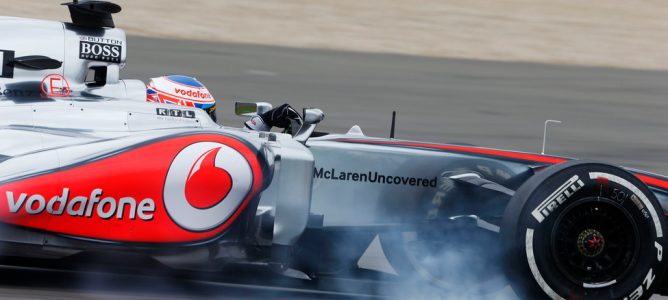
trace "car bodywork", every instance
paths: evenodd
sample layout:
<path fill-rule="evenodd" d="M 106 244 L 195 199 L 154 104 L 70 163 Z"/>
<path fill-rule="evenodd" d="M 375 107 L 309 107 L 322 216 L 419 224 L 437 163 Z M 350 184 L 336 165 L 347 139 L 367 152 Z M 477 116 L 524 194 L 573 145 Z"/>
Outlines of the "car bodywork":
<path fill-rule="evenodd" d="M 120 29 L 80 27 L 74 24 L 2 17 L 0 28 L 17 28 L 9 44 L 1 46 L 4 62 L 0 113 L 0 239 L 5 245 L 3 254 L 30 257 L 60 258 L 83 252 L 118 251 L 145 254 L 175 268 L 218 270 L 231 263 L 259 263 L 301 269 L 310 276 L 337 268 L 328 267 L 327 250 L 303 257 L 296 254 L 313 248 L 335 248 L 343 243 L 348 249 L 347 256 L 332 252 L 350 261 L 335 263 L 388 273 L 399 273 L 394 269 L 362 261 L 369 248 L 386 232 L 406 232 L 440 217 L 453 222 L 462 217 L 475 220 L 474 228 L 497 233 L 505 207 L 517 188 L 542 169 L 570 159 L 543 155 L 457 145 L 448 145 L 366 137 L 357 129 L 344 134 L 316 134 L 302 141 L 289 134 L 258 132 L 217 125 L 200 109 L 145 102 L 145 86 L 139 81 L 118 79 L 127 57 L 125 34 Z M 668 211 L 668 178 L 646 172 L 630 170 L 650 187 L 664 208 Z M 23 68 L 11 59 L 39 55 L 63 62 L 58 68 Z M 100 52 L 83 53 L 97 46 Z M 106 53 L 105 46 L 117 48 Z M 53 77 L 57 82 L 44 82 Z"/>

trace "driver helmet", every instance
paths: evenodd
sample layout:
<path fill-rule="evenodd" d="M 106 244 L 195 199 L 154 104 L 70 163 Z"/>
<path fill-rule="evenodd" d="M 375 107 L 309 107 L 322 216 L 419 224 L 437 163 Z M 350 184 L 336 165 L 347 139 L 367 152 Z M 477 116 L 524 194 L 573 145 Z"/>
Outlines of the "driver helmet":
<path fill-rule="evenodd" d="M 195 78 L 182 75 L 169 75 L 151 79 L 147 87 L 147 102 L 152 102 L 172 104 L 188 107 L 195 107 L 205 110 L 214 121 L 216 121 L 216 101 L 206 87 Z"/>

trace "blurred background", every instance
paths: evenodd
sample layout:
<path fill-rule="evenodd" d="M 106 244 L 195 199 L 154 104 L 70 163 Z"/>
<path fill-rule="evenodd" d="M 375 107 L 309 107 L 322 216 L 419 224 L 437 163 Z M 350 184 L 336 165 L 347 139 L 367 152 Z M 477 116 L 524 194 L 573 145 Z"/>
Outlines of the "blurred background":
<path fill-rule="evenodd" d="M 397 110 L 397 138 L 466 144 L 533 152 L 541 151 L 543 123 L 548 118 L 564 122 L 549 129 L 547 152 L 555 155 L 596 159 L 667 174 L 668 124 L 668 45 L 668 6 L 657 0 L 622 1 L 618 0 L 583 1 L 571 0 L 423 0 L 411 1 L 389 0 L 270 0 L 256 1 L 234 0 L 164 0 L 140 1 L 118 0 L 124 11 L 114 16 L 117 27 L 125 29 L 129 35 L 128 60 L 123 76 L 143 80 L 167 74 L 183 74 L 195 76 L 206 84 L 219 103 L 219 119 L 227 126 L 240 126 L 243 119 L 232 115 L 233 100 L 264 100 L 277 104 L 288 102 L 297 107 L 318 106 L 328 115 L 320 130 L 343 133 L 354 124 L 359 124 L 367 135 L 388 136 L 391 111 Z M 1 0 L 2 14 L 65 21 L 69 20 L 67 9 L 58 5 L 63 0 L 17 1 Z"/>
<path fill-rule="evenodd" d="M 126 30 L 129 35 L 213 42 L 230 42 L 305 48 L 329 49 L 442 57 L 620 67 L 624 68 L 661 70 L 668 68 L 668 51 L 663 43 L 668 37 L 668 8 L 663 1 L 653 0 L 626 1 L 606 0 L 591 2 L 572 0 L 551 1 L 547 0 L 423 0 L 410 1 L 392 0 L 271 0 L 255 1 L 233 0 L 163 0 L 141 1 L 117 0 L 124 10 L 114 17 L 118 26 Z M 57 20 L 69 20 L 67 9 L 57 6 L 64 0 L 16 1 L 3 0 L 3 14 Z"/>

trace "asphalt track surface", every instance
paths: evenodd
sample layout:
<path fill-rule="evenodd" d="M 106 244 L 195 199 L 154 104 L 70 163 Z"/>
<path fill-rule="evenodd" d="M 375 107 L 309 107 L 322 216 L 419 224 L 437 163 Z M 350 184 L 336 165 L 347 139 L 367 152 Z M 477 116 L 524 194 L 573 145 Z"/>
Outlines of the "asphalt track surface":
<path fill-rule="evenodd" d="M 246 269 L 226 274 L 176 272 L 159 266 L 145 268 L 109 266 L 102 266 L 98 264 L 71 264 L 67 266 L 53 265 L 50 261 L 19 266 L 0 265 L 2 280 L 0 284 L 0 299 L 123 299 L 127 300 L 148 299 L 167 299 L 171 300 L 190 299 L 305 299 L 380 299 L 380 297 L 352 291 L 337 291 L 327 287 L 338 283 L 326 282 L 324 290 L 317 290 L 308 282 L 283 278 L 269 274 L 264 269 L 250 270 Z"/>
<path fill-rule="evenodd" d="M 230 126 L 240 126 L 244 119 L 233 115 L 233 100 L 255 101 L 262 100 L 278 104 L 287 102 L 296 107 L 315 106 L 324 110 L 326 118 L 318 130 L 333 132 L 345 132 L 356 123 L 370 136 L 389 136 L 392 110 L 397 110 L 396 138 L 425 141 L 470 144 L 503 149 L 540 152 L 544 121 L 548 119 L 562 120 L 562 124 L 550 125 L 546 153 L 570 157 L 587 158 L 668 174 L 668 72 L 646 71 L 481 61 L 296 49 L 246 45 L 144 39 L 130 37 L 128 43 L 128 64 L 123 73 L 125 77 L 146 80 L 151 77 L 170 74 L 186 74 L 195 76 L 206 84 L 217 100 L 222 124 Z"/>
<path fill-rule="evenodd" d="M 564 156 L 596 159 L 668 174 L 668 158 L 665 154 L 668 144 L 668 72 L 646 71 L 416 57 L 409 56 L 295 49 L 263 46 L 163 40 L 130 37 L 128 43 L 129 60 L 122 77 L 140 79 L 146 82 L 151 77 L 170 74 L 191 74 L 205 83 L 218 101 L 219 121 L 227 126 L 240 126 L 244 119 L 233 115 L 233 101 L 267 101 L 276 104 L 287 102 L 296 107 L 316 106 L 324 110 L 327 117 L 318 130 L 332 132 L 344 132 L 356 123 L 369 136 L 388 136 L 392 110 L 398 113 L 396 136 L 401 139 L 470 144 L 505 149 L 540 152 L 545 119 L 557 119 L 565 123 L 550 126 L 547 153 Z M 26 268 L 6 270 L 0 267 L 3 279 L 0 283 L 0 299 L 88 299 L 212 299 L 221 298 L 244 299 L 343 299 L 360 296 L 354 294 L 314 293 L 302 288 L 255 285 L 232 280 L 210 280 L 164 277 L 141 274 L 118 274 Z"/>

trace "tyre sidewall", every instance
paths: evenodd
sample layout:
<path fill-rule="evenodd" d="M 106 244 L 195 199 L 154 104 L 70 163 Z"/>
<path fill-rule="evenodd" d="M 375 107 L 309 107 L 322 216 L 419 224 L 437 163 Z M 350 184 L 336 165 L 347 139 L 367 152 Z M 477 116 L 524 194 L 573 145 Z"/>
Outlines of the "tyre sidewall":
<path fill-rule="evenodd" d="M 594 162 L 573 161 L 548 168 L 525 183 L 517 192 L 507 207 L 502 224 L 502 240 L 508 257 L 506 270 L 509 271 L 510 278 L 523 287 L 520 292 L 523 296 L 533 297 L 546 294 L 552 298 L 620 298 L 638 299 L 648 297 L 656 285 L 666 266 L 662 253 L 665 242 L 666 228 L 662 210 L 653 194 L 641 181 L 626 171 L 616 167 Z M 629 264 L 633 266 L 619 278 L 614 278 L 616 282 L 605 287 L 593 288 L 580 286 L 567 278 L 559 269 L 550 249 L 552 229 L 560 215 L 571 205 L 588 197 L 599 195 L 610 197 L 615 190 L 622 191 L 627 195 L 637 195 L 636 200 L 617 201 L 637 225 L 638 255 Z M 570 195 L 563 193 L 565 186 Z M 607 182 L 601 183 L 602 176 Z"/>

